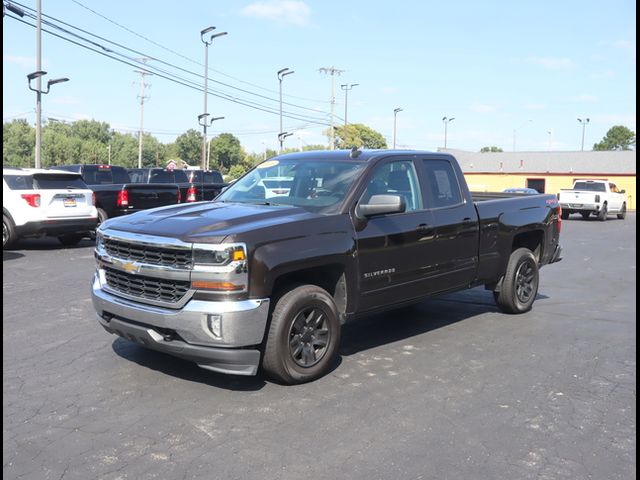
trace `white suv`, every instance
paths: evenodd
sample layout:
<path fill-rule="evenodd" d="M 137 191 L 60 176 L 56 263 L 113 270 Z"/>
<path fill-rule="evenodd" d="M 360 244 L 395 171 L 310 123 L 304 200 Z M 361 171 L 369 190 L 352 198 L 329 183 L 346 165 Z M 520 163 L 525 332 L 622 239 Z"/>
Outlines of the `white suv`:
<path fill-rule="evenodd" d="M 79 174 L 64 171 L 14 168 L 3 168 L 3 249 L 10 246 L 22 237 L 47 235 L 56 236 L 63 245 L 74 245 L 96 228 L 97 222 L 97 213 L 93 193 L 84 182 Z"/>

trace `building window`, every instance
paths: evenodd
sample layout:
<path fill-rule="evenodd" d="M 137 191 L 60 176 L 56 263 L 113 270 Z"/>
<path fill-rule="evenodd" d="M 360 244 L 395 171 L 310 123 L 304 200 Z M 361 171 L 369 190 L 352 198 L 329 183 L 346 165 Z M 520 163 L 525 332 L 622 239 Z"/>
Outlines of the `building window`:
<path fill-rule="evenodd" d="M 545 179 L 535 178 L 528 178 L 527 181 L 527 186 L 528 188 L 532 188 L 536 190 L 541 194 L 545 193 Z"/>

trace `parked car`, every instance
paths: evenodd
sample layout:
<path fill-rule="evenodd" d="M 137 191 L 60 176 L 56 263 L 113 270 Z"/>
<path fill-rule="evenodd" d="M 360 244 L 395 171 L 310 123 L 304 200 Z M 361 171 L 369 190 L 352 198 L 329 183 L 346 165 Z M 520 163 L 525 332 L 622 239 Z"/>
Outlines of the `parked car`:
<path fill-rule="evenodd" d="M 503 191 L 505 193 L 511 193 L 530 194 L 539 194 L 539 193 L 536 189 L 525 187 L 520 187 L 516 188 L 508 188 Z"/>
<path fill-rule="evenodd" d="M 288 196 L 293 182 L 293 177 L 265 177 L 258 183 L 265 188 L 265 198 L 270 198 L 284 196 Z"/>
<path fill-rule="evenodd" d="M 226 185 L 222 180 L 221 174 L 216 171 L 193 170 L 158 168 L 134 168 L 128 170 L 131 180 L 136 183 L 147 183 L 176 184 L 180 189 L 182 198 L 186 202 L 192 202 L 209 200 L 213 200 L 222 190 Z"/>
<path fill-rule="evenodd" d="M 471 195 L 457 161 L 451 154 L 392 150 L 354 151 L 302 151 L 274 157 L 244 175 L 213 202 L 167 207 L 112 220 L 100 228 L 96 241 L 96 268 L 91 295 L 100 325 L 108 332 L 150 348 L 196 362 L 201 368 L 224 373 L 255 375 L 261 365 L 268 376 L 288 385 L 316 379 L 331 370 L 339 349 L 341 325 L 363 314 L 412 303 L 431 296 L 481 285 L 494 292 L 495 302 L 507 314 L 530 311 L 537 295 L 540 267 L 560 260 L 560 210 L 555 195 L 518 195 L 478 200 Z M 294 176 L 289 194 L 267 202 L 263 179 L 280 175 L 279 166 Z"/>
<path fill-rule="evenodd" d="M 64 245 L 75 245 L 91 231 L 95 229 L 98 221 L 93 192 L 88 187 L 79 174 L 52 170 L 11 168 L 3 168 L 3 248 L 9 248 L 22 237 L 43 236 L 55 236 Z"/>
<path fill-rule="evenodd" d="M 625 219 L 627 208 L 625 190 L 619 190 L 615 183 L 604 180 L 576 180 L 572 189 L 562 189 L 558 195 L 558 199 L 562 209 L 563 218 L 567 219 L 571 213 L 580 213 L 585 220 L 592 214 L 597 216 L 600 221 L 605 221 L 609 214 L 615 213 L 619 219 Z"/>
<path fill-rule="evenodd" d="M 107 219 L 124 215 L 151 208 L 180 203 L 181 199 L 180 188 L 176 185 L 142 185 L 132 182 L 125 168 L 120 166 L 96 164 L 59 165 L 56 169 L 79 173 L 87 185 L 96 193 L 96 205 L 98 213 L 99 224 Z"/>

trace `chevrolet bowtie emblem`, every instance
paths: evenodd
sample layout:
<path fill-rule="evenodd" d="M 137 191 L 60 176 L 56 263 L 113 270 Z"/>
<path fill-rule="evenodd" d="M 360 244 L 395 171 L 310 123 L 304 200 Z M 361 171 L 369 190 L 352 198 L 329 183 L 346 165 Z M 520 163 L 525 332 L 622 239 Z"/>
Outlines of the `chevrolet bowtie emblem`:
<path fill-rule="evenodd" d="M 122 268 L 127 272 L 130 273 L 139 273 L 140 269 L 140 264 L 133 262 L 126 262 L 121 264 Z"/>

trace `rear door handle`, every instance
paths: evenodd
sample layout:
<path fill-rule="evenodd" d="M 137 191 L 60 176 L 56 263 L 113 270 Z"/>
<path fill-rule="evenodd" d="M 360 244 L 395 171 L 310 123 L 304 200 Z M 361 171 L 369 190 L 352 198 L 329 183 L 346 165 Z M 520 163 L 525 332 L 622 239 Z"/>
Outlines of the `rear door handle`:
<path fill-rule="evenodd" d="M 416 231 L 420 232 L 424 232 L 428 231 L 432 229 L 428 224 L 420 224 L 416 227 Z"/>

